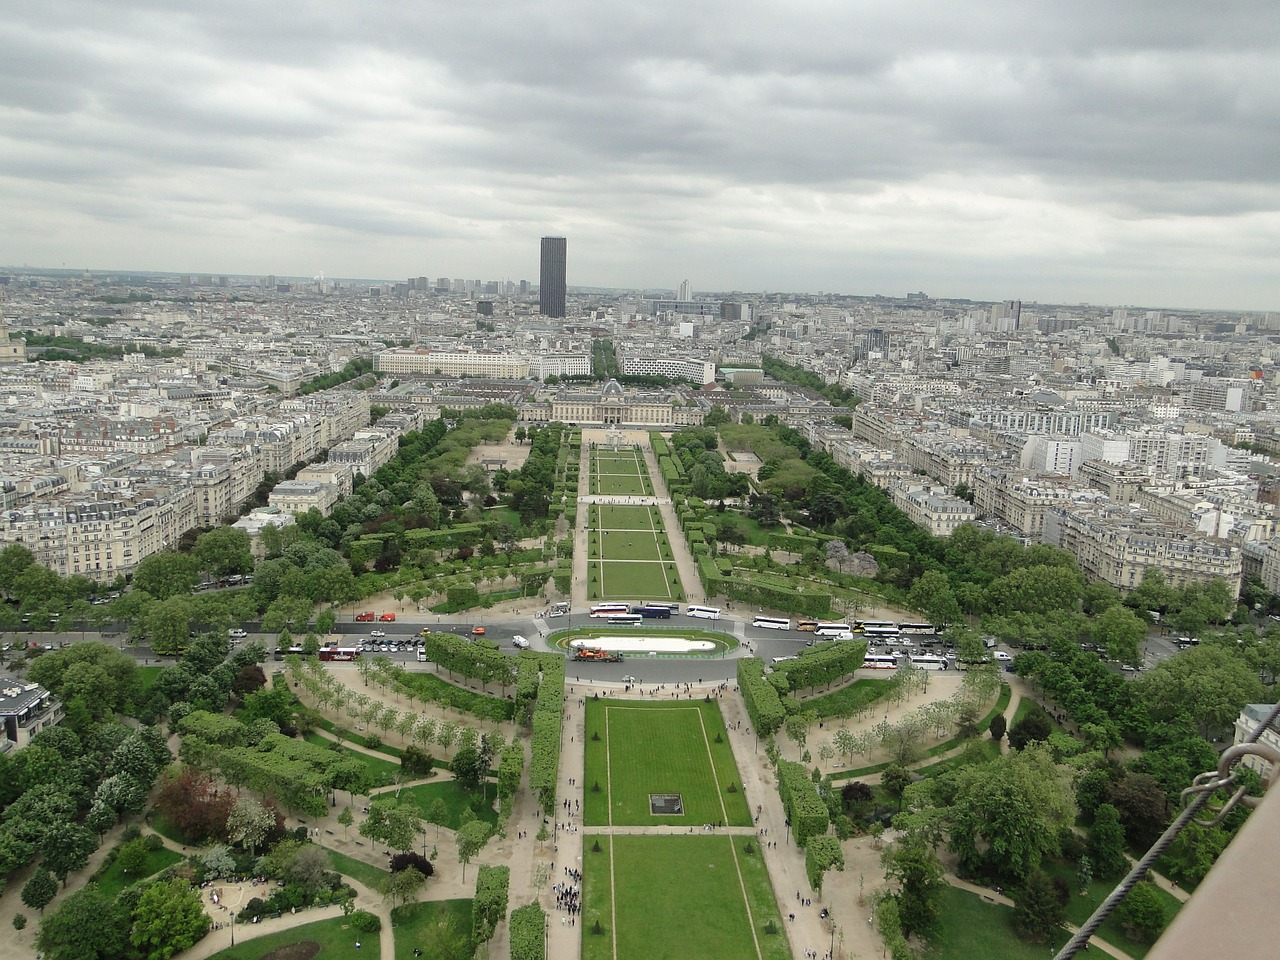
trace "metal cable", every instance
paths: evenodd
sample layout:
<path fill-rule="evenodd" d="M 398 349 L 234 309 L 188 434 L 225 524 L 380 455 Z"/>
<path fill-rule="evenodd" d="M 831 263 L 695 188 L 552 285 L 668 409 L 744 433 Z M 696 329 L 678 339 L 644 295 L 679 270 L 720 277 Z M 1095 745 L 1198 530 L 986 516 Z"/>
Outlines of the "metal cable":
<path fill-rule="evenodd" d="M 1098 930 L 1115 908 L 1144 876 L 1172 842 L 1195 818 L 1217 788 L 1234 782 L 1234 773 L 1215 781 L 1209 788 L 1198 790 L 1182 812 L 1169 826 L 1117 886 L 1055 956 L 1053 960 L 1070 960 L 1085 947 L 1093 934 Z M 1280 716 L 1280 702 L 1276 702 L 1266 717 L 1242 743 L 1253 744 Z"/>

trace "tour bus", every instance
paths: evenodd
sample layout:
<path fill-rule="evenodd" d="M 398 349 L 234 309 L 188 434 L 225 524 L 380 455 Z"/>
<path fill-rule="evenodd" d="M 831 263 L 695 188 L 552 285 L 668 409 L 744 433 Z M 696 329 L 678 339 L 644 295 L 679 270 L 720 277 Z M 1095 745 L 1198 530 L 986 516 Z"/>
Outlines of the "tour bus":
<path fill-rule="evenodd" d="M 619 614 L 629 614 L 629 606 L 625 603 L 601 603 L 591 607 L 589 615 L 594 618 L 607 618 Z"/>
<path fill-rule="evenodd" d="M 318 655 L 321 661 L 353 661 L 359 658 L 361 651 L 355 648 L 339 647 L 327 647 L 320 650 Z"/>
<path fill-rule="evenodd" d="M 639 625 L 643 623 L 644 618 L 641 614 L 621 613 L 616 613 L 609 616 L 606 622 L 610 625 Z"/>
<path fill-rule="evenodd" d="M 862 668 L 867 669 L 873 669 L 896 670 L 898 666 L 898 657 L 891 655 L 883 655 L 869 654 L 864 656 Z"/>
<path fill-rule="evenodd" d="M 1176 639 L 1176 645 L 1180 648 L 1186 649 L 1185 648 L 1198 645 L 1200 642 L 1199 638 L 1183 636 Z"/>
<path fill-rule="evenodd" d="M 899 631 L 904 634 L 920 636 L 932 636 L 936 635 L 937 631 L 936 627 L 929 623 L 911 623 L 903 622 L 898 624 Z"/>
<path fill-rule="evenodd" d="M 851 636 L 853 631 L 849 625 L 845 623 L 831 622 L 819 622 L 814 631 L 817 636 L 832 637 L 842 637 L 846 635 Z"/>
<path fill-rule="evenodd" d="M 876 641 L 887 639 L 896 639 L 901 636 L 901 630 L 895 626 L 869 626 L 864 628 L 862 632 L 869 640 Z"/>
<path fill-rule="evenodd" d="M 799 658 L 795 656 L 782 656 L 780 657 L 776 657 L 772 659 L 772 664 L 776 666 L 789 661 L 793 661 Z"/>
<path fill-rule="evenodd" d="M 857 632 L 862 632 L 867 629 L 882 628 L 892 628 L 897 626 L 893 621 L 861 620 L 855 620 L 853 629 Z"/>
<path fill-rule="evenodd" d="M 680 614 L 680 606 L 678 603 L 664 602 L 659 602 L 656 601 L 645 604 L 649 607 L 654 608 L 666 608 L 672 615 L 676 615 Z"/>
<path fill-rule="evenodd" d="M 283 661 L 286 655 L 305 656 L 303 647 L 300 645 L 294 645 L 286 649 L 276 648 L 274 652 L 274 659 L 278 661 Z"/>
<path fill-rule="evenodd" d="M 931 655 L 911 655 L 910 662 L 912 666 L 919 669 L 932 670 L 945 670 L 949 669 L 949 662 L 943 657 Z"/>
<path fill-rule="evenodd" d="M 791 630 L 791 623 L 790 619 L 784 618 L 777 618 L 765 616 L 756 616 L 751 623 L 753 627 L 782 630 Z"/>
<path fill-rule="evenodd" d="M 666 619 L 670 619 L 672 612 L 668 606 L 656 604 L 648 604 L 630 608 L 630 613 L 639 615 L 643 618 Z"/>
<path fill-rule="evenodd" d="M 795 629 L 800 632 L 812 632 L 816 631 L 819 622 L 815 620 L 802 619 L 797 622 Z"/>
<path fill-rule="evenodd" d="M 718 620 L 721 616 L 721 612 L 720 608 L 689 604 L 685 610 L 685 614 L 690 617 L 714 620 Z"/>

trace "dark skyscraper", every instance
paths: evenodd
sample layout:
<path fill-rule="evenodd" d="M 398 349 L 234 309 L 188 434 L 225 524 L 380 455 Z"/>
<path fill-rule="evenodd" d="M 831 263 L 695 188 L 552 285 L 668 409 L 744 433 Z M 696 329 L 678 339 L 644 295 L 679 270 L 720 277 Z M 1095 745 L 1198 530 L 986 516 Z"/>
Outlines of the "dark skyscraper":
<path fill-rule="evenodd" d="M 541 315 L 558 318 L 564 318 L 566 314 L 566 239 L 562 237 L 542 237 L 541 242 L 541 257 L 539 295 Z"/>

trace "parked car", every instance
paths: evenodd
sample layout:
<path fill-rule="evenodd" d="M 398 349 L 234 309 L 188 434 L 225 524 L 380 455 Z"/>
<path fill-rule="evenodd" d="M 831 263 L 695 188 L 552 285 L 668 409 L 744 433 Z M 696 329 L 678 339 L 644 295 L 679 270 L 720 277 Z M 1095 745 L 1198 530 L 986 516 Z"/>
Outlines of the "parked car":
<path fill-rule="evenodd" d="M 1003 662 L 1011 662 L 1013 659 L 1012 655 L 1005 651 L 1001 650 L 996 650 L 993 655 L 996 661 Z"/>
<path fill-rule="evenodd" d="M 512 639 L 513 645 L 518 649 L 528 649 L 530 645 L 529 639 L 517 634 Z"/>
<path fill-rule="evenodd" d="M 374 629 L 370 630 L 370 637 L 384 637 L 387 635 L 386 632 L 380 629 Z"/>
<path fill-rule="evenodd" d="M 248 635 L 246 631 L 240 628 L 233 628 L 228 631 L 228 636 L 233 639 L 237 640 L 241 639 L 245 639 Z"/>

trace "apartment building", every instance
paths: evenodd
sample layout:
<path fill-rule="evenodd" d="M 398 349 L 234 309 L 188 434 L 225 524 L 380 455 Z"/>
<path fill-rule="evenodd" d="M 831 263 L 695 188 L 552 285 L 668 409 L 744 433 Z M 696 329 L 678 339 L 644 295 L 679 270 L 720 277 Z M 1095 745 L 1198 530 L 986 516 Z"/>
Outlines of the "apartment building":
<path fill-rule="evenodd" d="M 1160 569 L 1168 583 L 1178 588 L 1222 578 L 1238 597 L 1243 561 L 1239 547 L 1156 520 L 1134 507 L 1094 506 L 1074 505 L 1068 508 L 1050 510 L 1045 517 L 1043 541 L 1066 549 L 1076 557 L 1082 571 L 1088 576 L 1104 580 L 1125 591 L 1137 587 L 1147 569 Z"/>
<path fill-rule="evenodd" d="M 394 375 L 433 375 L 451 377 L 478 377 L 524 379 L 530 375 L 530 361 L 528 357 L 509 353 L 450 352 L 418 348 L 399 348 L 380 352 L 375 356 L 375 370 Z"/>
<path fill-rule="evenodd" d="M 327 517 L 338 501 L 339 491 L 338 486 L 315 481 L 295 479 L 283 481 L 275 486 L 269 495 L 268 504 L 286 514 L 305 513 L 314 508 Z"/>
<path fill-rule="evenodd" d="M 47 690 L 39 685 L 0 675 L 0 754 L 25 748 L 36 734 L 60 722 L 64 716 L 63 704 Z"/>
<path fill-rule="evenodd" d="M 1017 530 L 1029 540 L 1039 541 L 1043 534 L 1045 517 L 1051 509 L 1068 505 L 1080 495 L 1080 488 L 1065 476 L 1042 476 L 1020 471 L 991 468 L 978 470 L 973 487 L 975 509 L 980 516 L 997 518 Z"/>
<path fill-rule="evenodd" d="M 892 492 L 894 503 L 915 523 L 937 537 L 950 536 L 960 524 L 973 522 L 977 517 L 974 506 L 965 500 L 950 495 L 936 488 L 898 485 Z"/>

